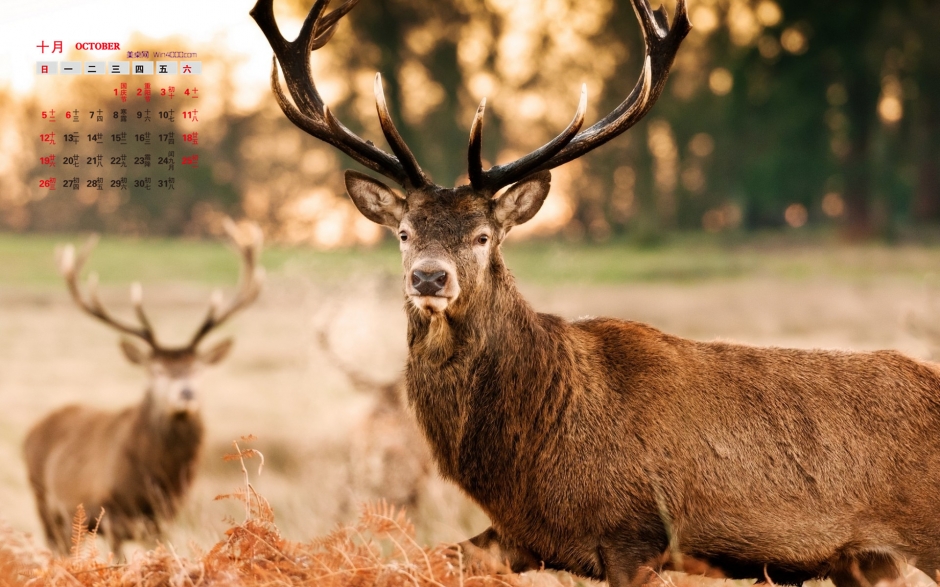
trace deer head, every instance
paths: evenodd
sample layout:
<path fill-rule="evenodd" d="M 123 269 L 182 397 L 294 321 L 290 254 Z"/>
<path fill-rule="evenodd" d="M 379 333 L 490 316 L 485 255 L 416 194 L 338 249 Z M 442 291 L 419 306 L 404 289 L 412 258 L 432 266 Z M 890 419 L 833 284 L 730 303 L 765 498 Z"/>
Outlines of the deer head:
<path fill-rule="evenodd" d="M 243 231 L 231 219 L 226 219 L 224 226 L 242 261 L 240 281 L 236 293 L 227 303 L 223 303 L 221 291 L 217 290 L 213 293 L 207 315 L 187 344 L 182 346 L 167 346 L 158 342 L 154 329 L 143 308 L 142 286 L 138 282 L 131 285 L 131 298 L 138 324 L 129 323 L 117 318 L 104 308 L 97 293 L 97 276 L 93 272 L 87 282 L 87 296 L 79 288 L 79 275 L 97 243 L 98 236 L 93 234 L 78 252 L 69 244 L 57 251 L 59 269 L 65 280 L 72 298 L 81 309 L 124 335 L 119 343 L 123 353 L 130 362 L 146 369 L 150 378 L 149 392 L 151 401 L 161 408 L 157 412 L 167 414 L 183 414 L 197 411 L 199 405 L 194 379 L 204 366 L 217 364 L 227 356 L 234 342 L 230 337 L 205 350 L 200 350 L 199 345 L 206 335 L 226 321 L 235 313 L 253 302 L 259 295 L 265 272 L 258 262 L 263 239 L 260 227 L 252 223 Z M 132 341 L 139 338 L 143 345 Z"/>
<path fill-rule="evenodd" d="M 271 83 L 278 103 L 288 118 L 304 131 L 336 147 L 366 167 L 397 183 L 404 192 L 403 197 L 375 178 L 353 171 L 346 171 L 346 188 L 355 205 L 366 217 L 397 232 L 401 244 L 405 292 L 413 307 L 425 315 L 454 314 L 503 267 L 498 247 L 510 229 L 531 219 L 539 210 L 550 190 L 549 170 L 581 156 L 629 129 L 649 111 L 662 91 L 678 47 L 691 28 L 684 0 L 678 0 L 675 18 L 671 28 L 664 8 L 652 10 L 647 0 L 631 0 L 645 39 L 646 53 L 640 78 L 626 100 L 590 128 L 582 130 L 587 100 L 586 86 L 582 86 L 579 106 L 569 126 L 548 143 L 515 161 L 483 170 L 481 152 L 485 99 L 481 103 L 471 126 L 468 154 L 469 184 L 447 189 L 432 182 L 402 139 L 389 114 L 379 73 L 374 86 L 378 118 L 393 155 L 352 133 L 331 112 L 318 93 L 310 70 L 310 53 L 327 44 L 340 20 L 359 0 L 349 0 L 327 14 L 328 0 L 316 0 L 295 41 L 289 42 L 281 35 L 273 15 L 272 0 L 258 0 L 251 12 L 275 52 Z M 292 101 L 287 98 L 279 82 L 278 63 L 282 70 Z"/>

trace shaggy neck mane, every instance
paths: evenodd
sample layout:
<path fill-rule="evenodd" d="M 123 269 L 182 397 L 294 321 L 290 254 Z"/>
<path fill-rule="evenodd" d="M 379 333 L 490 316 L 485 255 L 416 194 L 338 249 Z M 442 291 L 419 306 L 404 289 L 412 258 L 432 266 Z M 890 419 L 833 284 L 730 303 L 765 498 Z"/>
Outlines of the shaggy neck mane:
<path fill-rule="evenodd" d="M 541 442 L 552 423 L 533 421 L 537 411 L 525 407 L 552 402 L 568 394 L 559 383 L 559 374 L 572 367 L 566 322 L 555 316 L 536 313 L 517 290 L 514 279 L 497 255 L 492 261 L 489 274 L 479 290 L 470 293 L 452 315 L 428 317 L 409 305 L 409 357 L 407 369 L 408 396 L 444 475 L 456 481 L 473 494 L 474 484 L 487 483 L 495 471 L 514 471 L 532 451 L 516 450 L 523 443 Z M 479 494 L 487 493 L 486 488 L 480 487 Z M 485 443 L 487 450 L 479 450 Z"/>
<path fill-rule="evenodd" d="M 173 498 L 181 494 L 191 481 L 200 447 L 204 429 L 201 417 L 197 414 L 185 413 L 177 415 L 162 414 L 148 390 L 147 398 L 141 406 L 136 425 L 138 432 L 135 448 L 135 458 L 152 477 L 151 481 Z"/>

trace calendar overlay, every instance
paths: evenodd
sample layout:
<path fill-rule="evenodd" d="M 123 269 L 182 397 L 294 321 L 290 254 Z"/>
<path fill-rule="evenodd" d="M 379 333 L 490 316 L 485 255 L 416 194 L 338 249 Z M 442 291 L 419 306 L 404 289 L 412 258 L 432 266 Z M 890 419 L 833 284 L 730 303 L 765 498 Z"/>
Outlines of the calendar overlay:
<path fill-rule="evenodd" d="M 140 190 L 176 190 L 178 175 L 199 167 L 199 111 L 202 65 L 196 52 L 121 50 L 120 43 L 76 43 L 68 59 L 62 57 L 63 41 L 42 42 L 36 47 L 43 55 L 35 64 L 35 75 L 48 79 L 52 86 L 66 88 L 74 76 L 83 76 L 100 94 L 93 106 L 88 106 L 87 97 L 73 99 L 51 92 L 49 103 L 42 97 L 37 114 L 42 124 L 39 136 L 38 187 L 40 191 L 71 190 L 121 191 Z M 77 60 L 75 55 L 95 51 L 95 58 Z M 112 59 L 100 59 L 101 50 L 115 52 Z"/>

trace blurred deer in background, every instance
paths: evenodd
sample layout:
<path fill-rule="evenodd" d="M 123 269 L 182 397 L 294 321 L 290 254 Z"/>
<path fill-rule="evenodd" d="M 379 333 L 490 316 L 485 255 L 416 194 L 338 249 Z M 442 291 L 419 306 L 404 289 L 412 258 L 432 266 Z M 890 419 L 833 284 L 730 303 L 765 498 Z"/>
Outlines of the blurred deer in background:
<path fill-rule="evenodd" d="M 71 545 L 72 520 L 79 503 L 89 512 L 88 529 L 95 527 L 94 518 L 103 507 L 105 514 L 99 528 L 116 554 L 125 540 L 152 540 L 160 537 L 162 524 L 174 517 L 193 478 L 203 436 L 203 424 L 194 380 L 203 367 L 216 364 L 226 357 L 234 343 L 230 337 L 204 351 L 198 348 L 203 339 L 237 312 L 257 300 L 265 273 L 258 263 L 263 237 L 259 226 L 250 224 L 244 231 L 227 219 L 224 225 L 241 258 L 241 277 L 236 294 L 224 305 L 220 291 L 214 292 L 207 316 L 186 345 L 177 348 L 160 344 L 142 305 L 142 289 L 139 283 L 132 284 L 131 296 L 138 325 L 123 321 L 106 311 L 97 294 L 95 274 L 89 279 L 87 296 L 80 291 L 79 276 L 98 239 L 94 235 L 77 254 L 72 244 L 58 250 L 58 264 L 74 302 L 85 312 L 123 334 L 144 341 L 145 349 L 123 336 L 119 345 L 128 361 L 147 370 L 149 381 L 141 402 L 114 413 L 76 404 L 58 409 L 35 424 L 26 437 L 24 451 L 30 481 L 49 547 L 65 554 Z"/>
<path fill-rule="evenodd" d="M 323 319 L 316 331 L 318 346 L 333 366 L 342 372 L 357 391 L 369 394 L 375 401 L 352 435 L 349 456 L 349 483 L 350 497 L 357 502 L 384 499 L 391 504 L 407 508 L 412 514 L 416 511 L 418 502 L 434 471 L 430 449 L 406 403 L 403 376 L 388 382 L 377 381 L 354 367 L 336 351 L 330 340 L 330 322 Z"/>
<path fill-rule="evenodd" d="M 933 579 L 940 568 L 940 502 L 935 495 L 940 473 L 940 367 L 890 351 L 852 352 L 767 348 L 683 339 L 635 322 L 601 318 L 573 321 L 537 312 L 522 298 L 499 248 L 510 228 L 532 219 L 548 196 L 551 169 L 581 156 L 628 130 L 652 108 L 662 91 L 679 46 L 691 28 L 684 0 L 678 0 L 671 26 L 664 8 L 652 10 L 647 0 L 632 0 L 647 50 L 640 79 L 623 103 L 583 132 L 585 90 L 572 123 L 552 141 L 519 159 L 484 170 L 481 154 L 484 100 L 472 121 L 469 144 L 469 184 L 450 188 L 432 183 L 392 123 L 378 75 L 374 86 L 379 122 L 394 155 L 357 136 L 335 118 L 315 88 L 309 54 L 325 44 L 356 0 L 327 13 L 328 0 L 316 0 L 295 41 L 286 41 L 276 26 L 271 0 L 259 0 L 251 12 L 275 52 L 272 85 L 279 105 L 294 124 L 401 186 L 404 197 L 377 180 L 355 171 L 346 171 L 347 192 L 364 216 L 395 231 L 400 241 L 408 323 L 407 393 L 442 475 L 456 483 L 486 511 L 493 526 L 462 546 L 472 556 L 494 555 L 517 571 L 545 566 L 608 581 L 612 587 L 640 587 L 658 569 L 691 556 L 734 577 L 793 584 L 829 576 L 837 587 L 859 587 L 899 579 L 901 564 L 911 562 Z M 292 101 L 279 83 L 279 64 Z"/>
<path fill-rule="evenodd" d="M 940 317 L 940 302 L 938 298 L 940 294 L 940 284 L 934 279 L 926 282 L 924 287 L 926 298 L 922 306 L 916 310 L 908 309 L 902 316 L 901 323 L 904 330 L 928 346 L 930 360 L 940 363 L 940 327 L 937 322 Z"/>

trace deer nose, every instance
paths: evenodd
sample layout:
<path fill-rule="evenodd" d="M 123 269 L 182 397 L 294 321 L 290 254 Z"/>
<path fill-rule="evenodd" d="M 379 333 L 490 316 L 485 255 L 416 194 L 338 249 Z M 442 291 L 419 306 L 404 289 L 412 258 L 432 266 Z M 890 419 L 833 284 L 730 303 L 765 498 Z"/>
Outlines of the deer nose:
<path fill-rule="evenodd" d="M 180 396 L 182 400 L 187 401 L 194 399 L 195 395 L 191 388 L 185 388 L 180 391 Z"/>
<path fill-rule="evenodd" d="M 448 276 L 446 271 L 442 270 L 431 272 L 426 272 L 419 270 L 415 270 L 412 274 L 412 285 L 421 295 L 426 296 L 434 295 L 446 285 Z"/>

